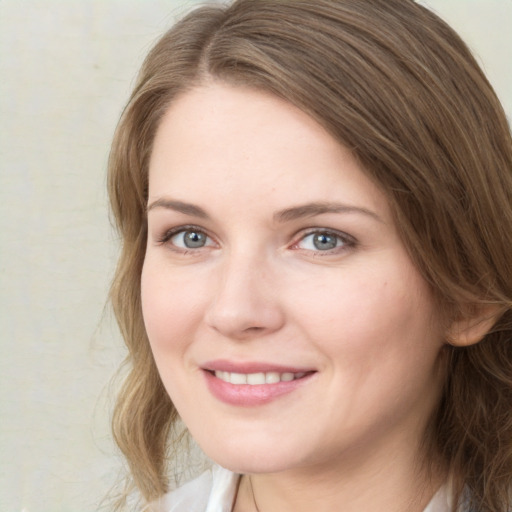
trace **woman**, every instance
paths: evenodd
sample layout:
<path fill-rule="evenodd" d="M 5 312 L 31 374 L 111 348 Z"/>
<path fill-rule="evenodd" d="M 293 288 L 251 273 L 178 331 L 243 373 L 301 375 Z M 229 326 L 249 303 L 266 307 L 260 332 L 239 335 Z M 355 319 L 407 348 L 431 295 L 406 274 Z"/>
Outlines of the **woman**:
<path fill-rule="evenodd" d="M 226 7 L 204 7 L 193 12 L 165 34 L 149 54 L 116 133 L 110 161 L 109 191 L 123 247 L 112 291 L 113 305 L 129 350 L 130 371 L 117 403 L 113 425 L 116 440 L 127 458 L 135 484 L 153 509 L 176 511 L 235 511 L 368 510 L 445 512 L 457 510 L 507 511 L 511 508 L 512 454 L 512 142 L 506 119 L 495 94 L 461 39 L 435 15 L 410 0 L 239 0 Z M 179 418 L 215 466 L 212 471 L 168 495 L 168 466 L 179 454 Z"/>

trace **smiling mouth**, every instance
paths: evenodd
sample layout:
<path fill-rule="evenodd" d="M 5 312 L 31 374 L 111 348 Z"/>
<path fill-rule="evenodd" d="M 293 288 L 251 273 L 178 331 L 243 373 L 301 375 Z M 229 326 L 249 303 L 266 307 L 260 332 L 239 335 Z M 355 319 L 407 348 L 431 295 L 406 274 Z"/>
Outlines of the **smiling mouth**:
<path fill-rule="evenodd" d="M 206 364 L 203 370 L 208 388 L 217 399 L 232 406 L 247 407 L 260 406 L 271 402 L 282 396 L 290 394 L 308 383 L 317 371 L 308 369 L 284 367 L 263 363 L 255 363 L 235 364 L 224 360 Z"/>
<path fill-rule="evenodd" d="M 227 383 L 234 385 L 253 385 L 276 384 L 282 382 L 289 382 L 300 379 L 301 379 L 314 372 L 297 372 L 299 373 L 285 372 L 281 373 L 275 372 L 243 373 L 238 373 L 223 371 L 210 372 L 217 378 Z"/>

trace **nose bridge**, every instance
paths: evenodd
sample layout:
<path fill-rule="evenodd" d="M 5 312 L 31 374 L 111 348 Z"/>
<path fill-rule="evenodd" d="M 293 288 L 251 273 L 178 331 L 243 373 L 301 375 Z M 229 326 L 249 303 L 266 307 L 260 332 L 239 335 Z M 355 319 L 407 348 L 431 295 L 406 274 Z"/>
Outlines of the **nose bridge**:
<path fill-rule="evenodd" d="M 279 328 L 283 320 L 282 308 L 279 302 L 272 262 L 262 252 L 242 250 L 232 252 L 223 259 L 216 282 L 216 287 L 206 315 L 206 321 L 213 328 L 228 337 L 239 338 L 271 332 Z"/>

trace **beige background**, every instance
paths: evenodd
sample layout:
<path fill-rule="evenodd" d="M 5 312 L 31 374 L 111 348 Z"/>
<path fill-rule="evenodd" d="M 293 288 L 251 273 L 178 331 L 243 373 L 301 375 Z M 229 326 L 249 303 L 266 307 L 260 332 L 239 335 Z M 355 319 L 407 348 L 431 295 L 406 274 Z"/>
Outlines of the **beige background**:
<path fill-rule="evenodd" d="M 110 441 L 108 421 L 111 407 L 108 396 L 109 380 L 123 356 L 123 348 L 109 314 L 103 312 L 116 252 L 116 241 L 108 220 L 105 191 L 105 169 L 111 135 L 142 58 L 160 33 L 196 2 L 179 0 L 1 0 L 0 5 L 0 344 L 0 512 L 64 512 L 97 510 L 101 498 L 113 482 L 122 464 Z M 512 118 L 512 0 L 430 0 L 423 2 L 432 6 L 459 31 L 477 54 Z"/>

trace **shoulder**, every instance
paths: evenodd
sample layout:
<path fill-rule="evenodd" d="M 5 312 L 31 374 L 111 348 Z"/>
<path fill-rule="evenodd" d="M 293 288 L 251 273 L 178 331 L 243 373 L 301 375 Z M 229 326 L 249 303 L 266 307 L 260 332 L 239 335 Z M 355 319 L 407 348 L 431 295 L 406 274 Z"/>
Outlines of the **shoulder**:
<path fill-rule="evenodd" d="M 239 475 L 218 466 L 214 466 L 198 477 L 175 490 L 167 494 L 154 503 L 152 510 L 156 512 L 230 512 L 232 507 L 238 485 Z"/>

